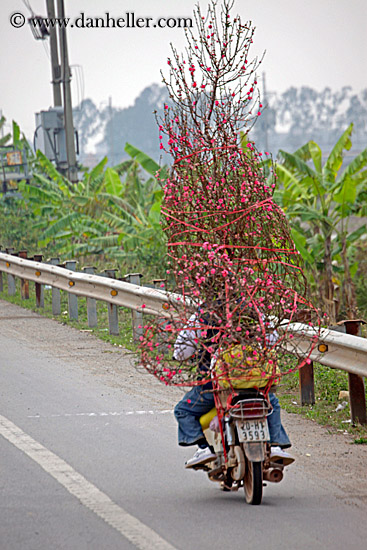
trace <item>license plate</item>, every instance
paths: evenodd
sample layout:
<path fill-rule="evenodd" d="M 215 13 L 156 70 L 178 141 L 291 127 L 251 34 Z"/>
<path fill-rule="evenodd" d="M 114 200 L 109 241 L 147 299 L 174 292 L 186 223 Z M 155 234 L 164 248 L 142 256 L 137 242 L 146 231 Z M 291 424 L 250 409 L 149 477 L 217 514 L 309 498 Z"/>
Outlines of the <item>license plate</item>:
<path fill-rule="evenodd" d="M 244 420 L 246 421 L 238 420 L 236 422 L 239 440 L 241 442 L 264 441 L 270 440 L 268 425 L 266 419 L 261 419 L 257 420 Z"/>

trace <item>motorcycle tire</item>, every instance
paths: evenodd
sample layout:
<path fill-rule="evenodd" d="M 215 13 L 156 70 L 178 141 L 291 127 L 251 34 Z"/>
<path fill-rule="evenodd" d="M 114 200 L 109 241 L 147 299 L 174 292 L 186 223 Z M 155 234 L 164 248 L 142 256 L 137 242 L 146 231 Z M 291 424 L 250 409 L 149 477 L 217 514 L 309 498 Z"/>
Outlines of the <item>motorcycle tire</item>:
<path fill-rule="evenodd" d="M 263 481 L 262 462 L 252 462 L 246 459 L 246 470 L 244 478 L 244 482 L 245 498 L 247 503 L 253 505 L 257 505 L 261 504 L 262 499 L 263 485 Z"/>

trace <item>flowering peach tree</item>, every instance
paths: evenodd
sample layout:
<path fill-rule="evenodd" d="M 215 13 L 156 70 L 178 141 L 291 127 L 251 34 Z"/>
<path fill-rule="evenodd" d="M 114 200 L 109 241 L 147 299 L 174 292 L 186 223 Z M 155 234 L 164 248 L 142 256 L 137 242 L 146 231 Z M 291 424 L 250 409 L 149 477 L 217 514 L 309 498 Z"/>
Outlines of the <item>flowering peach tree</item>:
<path fill-rule="evenodd" d="M 317 313 L 307 299 L 307 285 L 284 213 L 274 201 L 275 176 L 268 178 L 262 156 L 249 139 L 241 146 L 239 131 L 248 133 L 262 109 L 257 86 L 256 72 L 262 59 L 250 59 L 249 52 L 255 30 L 250 22 L 243 23 L 240 17 L 231 15 L 233 2 L 226 0 L 220 9 L 213 0 L 205 16 L 198 6 L 195 13 L 196 35 L 187 29 L 187 49 L 181 56 L 172 46 L 172 56 L 168 60 L 168 76 L 162 76 L 171 97 L 158 121 L 162 149 L 171 155 L 173 163 L 170 175 L 164 182 L 164 197 L 162 209 L 163 226 L 168 239 L 169 277 L 174 283 L 175 299 L 170 299 L 170 308 L 165 317 L 146 322 L 140 344 L 142 365 L 164 383 L 187 386 L 206 383 L 213 376 L 221 386 L 234 387 L 237 380 L 256 375 L 270 387 L 290 368 L 287 352 L 296 350 L 297 334 L 293 328 L 307 308 L 308 322 L 317 324 Z M 316 330 L 309 345 L 297 362 L 297 368 L 306 364 L 317 339 Z M 209 358 L 217 359 L 215 368 L 207 369 Z M 194 354 L 185 359 L 185 349 L 189 346 Z"/>

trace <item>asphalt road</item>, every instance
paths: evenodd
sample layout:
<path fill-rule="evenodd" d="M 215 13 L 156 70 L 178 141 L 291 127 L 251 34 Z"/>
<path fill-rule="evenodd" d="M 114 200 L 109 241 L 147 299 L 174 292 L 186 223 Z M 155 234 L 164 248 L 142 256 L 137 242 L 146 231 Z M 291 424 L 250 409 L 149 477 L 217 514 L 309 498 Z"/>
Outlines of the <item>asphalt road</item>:
<path fill-rule="evenodd" d="M 158 406 L 148 374 L 144 391 L 124 391 L 123 384 L 115 383 L 61 354 L 59 350 L 66 342 L 71 330 L 58 324 L 53 332 L 54 342 L 47 342 L 43 328 L 36 332 L 31 342 L 22 336 L 20 319 L 9 325 L 4 315 L 4 302 L 0 302 L 0 510 L 0 550 L 55 550 L 180 549 L 250 549 L 265 546 L 273 550 L 302 549 L 365 550 L 367 546 L 366 506 L 346 502 L 325 478 L 312 477 L 297 462 L 287 469 L 283 483 L 266 486 L 262 505 L 256 508 L 246 505 L 243 493 L 224 493 L 201 472 L 185 471 L 183 464 L 191 450 L 177 448 L 175 421 L 170 407 Z M 94 359 L 98 361 L 98 342 L 93 344 Z M 54 323 L 29 318 L 26 323 Z"/>

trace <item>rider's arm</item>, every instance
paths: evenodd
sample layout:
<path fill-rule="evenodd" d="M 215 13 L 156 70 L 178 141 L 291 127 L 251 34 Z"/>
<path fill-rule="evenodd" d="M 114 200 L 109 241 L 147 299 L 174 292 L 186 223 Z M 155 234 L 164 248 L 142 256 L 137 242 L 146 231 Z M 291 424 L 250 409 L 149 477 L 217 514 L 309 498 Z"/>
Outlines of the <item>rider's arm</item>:
<path fill-rule="evenodd" d="M 188 322 L 186 326 L 180 331 L 175 343 L 174 346 L 173 358 L 179 361 L 183 361 L 189 358 L 195 354 L 197 350 L 197 341 L 201 334 L 197 317 L 196 313 L 190 317 Z"/>
<path fill-rule="evenodd" d="M 274 325 L 271 320 L 269 324 L 270 332 L 269 330 L 266 334 L 266 345 L 269 347 L 271 347 L 276 344 L 277 340 L 279 339 L 279 335 L 275 328 L 274 329 Z"/>

